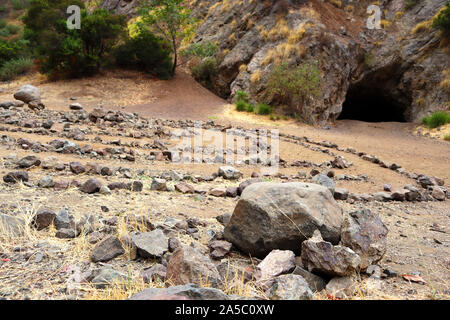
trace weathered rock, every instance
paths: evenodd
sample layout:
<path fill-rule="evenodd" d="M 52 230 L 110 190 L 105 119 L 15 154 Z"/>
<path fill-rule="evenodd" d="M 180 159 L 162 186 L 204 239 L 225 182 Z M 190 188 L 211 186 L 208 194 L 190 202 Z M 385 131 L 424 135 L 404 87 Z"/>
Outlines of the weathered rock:
<path fill-rule="evenodd" d="M 29 168 L 33 166 L 39 166 L 41 163 L 40 159 L 32 154 L 21 159 L 17 162 L 18 167 L 21 168 Z"/>
<path fill-rule="evenodd" d="M 263 257 L 274 249 L 283 249 L 299 252 L 301 242 L 311 236 L 316 229 L 320 230 L 326 240 L 336 244 L 339 242 L 342 222 L 342 211 L 327 188 L 319 185 L 298 182 L 277 184 L 264 182 L 253 184 L 246 188 L 236 206 L 230 221 L 224 231 L 224 237 L 238 248 L 257 257 Z"/>
<path fill-rule="evenodd" d="M 100 271 L 92 280 L 91 282 L 93 283 L 95 287 L 99 289 L 103 289 L 110 285 L 114 283 L 120 283 L 125 282 L 128 277 L 127 276 L 127 275 L 122 273 L 115 270 L 110 267 L 105 267 L 100 270 Z"/>
<path fill-rule="evenodd" d="M 258 279 L 263 280 L 270 280 L 277 276 L 291 272 L 295 267 L 295 255 L 293 251 L 287 250 L 273 250 L 264 258 L 262 262 L 258 264 L 257 268 L 258 272 Z"/>
<path fill-rule="evenodd" d="M 132 242 L 137 248 L 139 255 L 145 258 L 160 258 L 168 249 L 168 240 L 164 234 L 160 229 L 155 229 L 155 230 L 148 232 L 132 235 Z"/>
<path fill-rule="evenodd" d="M 238 187 L 229 187 L 227 188 L 226 189 L 226 196 L 229 197 L 233 197 L 233 198 L 237 196 L 238 194 Z"/>
<path fill-rule="evenodd" d="M 282 275 L 275 278 L 273 284 L 272 288 L 270 290 L 269 297 L 273 300 L 313 300 L 313 294 L 306 281 L 302 276 L 293 274 L 288 274 L 286 275 Z"/>
<path fill-rule="evenodd" d="M 334 246 L 329 242 L 323 240 L 319 233 L 315 233 L 314 237 L 303 242 L 301 248 L 301 257 L 304 267 L 310 272 L 334 276 L 344 276 L 352 274 L 358 269 L 362 259 L 351 249 L 340 245 Z"/>
<path fill-rule="evenodd" d="M 231 218 L 231 214 L 227 213 L 223 214 L 218 216 L 216 216 L 216 220 L 224 226 L 226 226 L 229 222 Z"/>
<path fill-rule="evenodd" d="M 184 194 L 189 193 L 191 194 L 194 193 L 195 190 L 193 186 L 184 182 L 180 182 L 175 185 L 175 189 L 180 192 Z"/>
<path fill-rule="evenodd" d="M 58 212 L 54 219 L 54 225 L 57 230 L 64 228 L 68 229 L 72 229 L 75 228 L 75 222 L 73 216 L 69 214 L 69 213 L 67 209 L 64 208 Z"/>
<path fill-rule="evenodd" d="M 225 293 L 218 289 L 205 287 L 201 287 L 197 285 L 191 283 L 184 285 L 173 286 L 166 288 L 148 288 L 144 290 L 133 295 L 129 300 L 173 300 L 177 299 L 182 300 L 181 298 L 192 300 L 228 300 L 229 298 Z"/>
<path fill-rule="evenodd" d="M 43 176 L 38 182 L 38 186 L 44 188 L 50 188 L 54 187 L 54 182 L 52 177 L 50 176 Z"/>
<path fill-rule="evenodd" d="M 83 184 L 79 188 L 82 192 L 91 194 L 94 193 L 99 192 L 101 187 L 102 187 L 102 184 L 98 179 L 92 178 L 90 179 L 89 179 Z"/>
<path fill-rule="evenodd" d="M 144 282 L 147 283 L 153 282 L 158 280 L 164 282 L 166 277 L 166 268 L 164 265 L 160 264 L 156 264 L 151 267 L 145 269 L 141 272 L 141 276 Z"/>
<path fill-rule="evenodd" d="M 167 266 L 167 280 L 172 281 L 175 285 L 192 283 L 202 285 L 208 283 L 213 287 L 217 287 L 221 284 L 222 279 L 216 267 L 209 258 L 209 257 L 202 254 L 198 249 L 188 246 L 183 246 L 176 249 L 172 255 Z"/>
<path fill-rule="evenodd" d="M 20 181 L 25 182 L 27 182 L 29 179 L 28 173 L 25 171 L 14 171 L 16 172 L 11 172 L 7 174 L 3 177 L 3 181 L 7 183 L 16 183 Z"/>
<path fill-rule="evenodd" d="M 214 188 L 209 191 L 209 194 L 215 197 L 225 197 L 226 195 L 226 190 L 221 188 Z"/>
<path fill-rule="evenodd" d="M 385 202 L 388 201 L 392 200 L 392 198 L 390 194 L 385 192 L 378 192 L 374 194 L 373 193 L 373 197 L 375 201 Z"/>
<path fill-rule="evenodd" d="M 444 191 L 443 191 L 441 187 L 436 186 L 432 186 L 431 189 L 431 196 L 435 199 L 441 201 L 445 200 L 446 196 Z"/>
<path fill-rule="evenodd" d="M 14 94 L 14 98 L 28 104 L 29 103 L 35 101 L 39 102 L 41 101 L 40 90 L 32 85 L 26 84 L 19 88 Z"/>
<path fill-rule="evenodd" d="M 86 170 L 86 168 L 79 162 L 70 162 L 69 166 L 71 171 L 76 174 L 80 174 L 85 172 Z"/>
<path fill-rule="evenodd" d="M 35 227 L 39 230 L 46 228 L 52 224 L 56 216 L 56 214 L 51 210 L 47 208 L 43 208 L 38 210 L 34 217 L 32 222 Z"/>
<path fill-rule="evenodd" d="M 253 179 L 248 179 L 240 183 L 238 187 L 238 195 L 241 195 L 245 188 L 254 183 L 263 182 L 265 181 L 259 178 L 251 178 Z"/>
<path fill-rule="evenodd" d="M 308 284 L 310 289 L 314 292 L 318 292 L 322 290 L 326 287 L 326 282 L 320 277 L 308 271 L 297 265 L 292 273 L 293 274 L 299 275 L 303 277 L 306 281 Z"/>
<path fill-rule="evenodd" d="M 125 253 L 125 251 L 120 241 L 117 237 L 113 236 L 108 236 L 96 244 L 91 254 L 90 258 L 92 262 L 106 262 L 115 258 L 116 257 L 121 255 Z"/>
<path fill-rule="evenodd" d="M 233 167 L 229 166 L 223 166 L 219 168 L 218 175 L 224 178 L 224 179 L 233 180 L 240 179 L 238 178 L 242 177 L 242 173 L 237 169 Z"/>
<path fill-rule="evenodd" d="M 318 174 L 313 177 L 311 181 L 313 182 L 311 183 L 316 183 L 325 187 L 332 193 L 330 194 L 334 194 L 335 188 L 333 180 L 326 175 L 322 174 Z"/>
<path fill-rule="evenodd" d="M 211 257 L 214 259 L 221 259 L 225 257 L 230 251 L 232 246 L 232 244 L 226 241 L 218 240 L 214 240 L 208 243 L 208 245 L 211 251 Z"/>
<path fill-rule="evenodd" d="M 65 228 L 62 228 L 58 229 L 55 235 L 56 238 L 65 239 L 69 239 L 74 238 L 78 235 L 77 234 L 76 230 L 72 229 Z"/>
<path fill-rule="evenodd" d="M 377 214 L 366 209 L 345 214 L 342 227 L 341 244 L 351 249 L 359 255 L 361 259 L 360 267 L 363 271 L 372 264 L 375 264 L 382 259 L 386 251 L 387 243 L 387 236 L 388 230 Z"/>
<path fill-rule="evenodd" d="M 69 106 L 70 109 L 73 110 L 82 110 L 83 108 L 81 104 L 79 103 L 71 103 Z"/>
<path fill-rule="evenodd" d="M 353 276 L 347 276 L 345 277 L 335 277 L 330 280 L 326 286 L 327 294 L 340 299 L 345 299 L 352 296 L 356 293 L 356 281 Z"/>
<path fill-rule="evenodd" d="M 335 188 L 334 193 L 334 199 L 339 200 L 347 200 L 349 194 L 349 190 L 344 188 Z"/>
<path fill-rule="evenodd" d="M 163 179 L 154 178 L 152 181 L 150 190 L 162 191 L 166 191 L 167 189 L 166 181 L 167 180 Z"/>

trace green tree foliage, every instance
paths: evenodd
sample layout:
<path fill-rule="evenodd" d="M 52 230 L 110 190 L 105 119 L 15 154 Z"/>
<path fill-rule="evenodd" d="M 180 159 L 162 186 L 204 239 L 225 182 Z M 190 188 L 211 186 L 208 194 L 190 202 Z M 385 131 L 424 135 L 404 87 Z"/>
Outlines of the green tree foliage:
<path fill-rule="evenodd" d="M 434 19 L 433 23 L 433 27 L 436 28 L 442 29 L 446 34 L 450 33 L 450 2 L 447 2 L 444 10 L 440 12 L 438 16 Z"/>
<path fill-rule="evenodd" d="M 184 4 L 184 0 L 153 0 L 151 1 L 145 1 L 142 6 L 140 12 L 144 23 L 152 27 L 154 32 L 170 43 L 173 56 L 173 65 L 172 74 L 174 76 L 178 60 L 178 51 L 181 40 L 194 31 L 191 27 L 195 20 L 192 16 L 191 12 Z"/>
<path fill-rule="evenodd" d="M 31 47 L 35 48 L 35 53 L 39 59 L 39 66 L 42 72 L 52 75 L 60 75 L 74 77 L 93 74 L 98 71 L 104 56 L 118 40 L 121 33 L 124 29 L 126 24 L 125 17 L 118 15 L 113 15 L 103 9 L 97 9 L 90 13 L 85 9 L 83 2 L 79 0 L 32 0 L 24 18 L 25 28 L 25 37 L 30 41 Z M 71 5 L 78 5 L 81 9 L 81 30 L 75 29 L 71 30 L 67 28 L 67 21 L 68 15 L 65 10 Z"/>
<path fill-rule="evenodd" d="M 123 44 L 117 47 L 114 54 L 118 65 L 125 68 L 131 68 L 141 70 L 157 76 L 162 79 L 167 79 L 171 77 L 173 67 L 169 47 L 162 39 L 157 37 L 146 29 L 141 29 L 136 37 L 128 38 Z"/>
<path fill-rule="evenodd" d="M 303 108 L 308 99 L 317 97 L 321 94 L 320 83 L 320 73 L 317 61 L 308 61 L 296 66 L 292 66 L 285 62 L 277 65 L 273 69 L 268 78 L 267 85 L 267 94 L 272 97 L 272 100 L 276 100 L 282 104 L 290 106 L 293 113 L 302 115 Z"/>

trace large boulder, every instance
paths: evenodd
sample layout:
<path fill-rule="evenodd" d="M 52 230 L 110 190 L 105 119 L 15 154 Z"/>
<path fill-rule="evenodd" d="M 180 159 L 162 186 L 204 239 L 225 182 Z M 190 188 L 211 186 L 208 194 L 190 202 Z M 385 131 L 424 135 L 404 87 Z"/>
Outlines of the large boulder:
<path fill-rule="evenodd" d="M 342 229 L 341 241 L 343 245 L 350 248 L 360 256 L 361 260 L 361 269 L 365 269 L 372 264 L 375 264 L 382 259 L 386 251 L 386 246 L 388 229 L 387 228 L 376 213 L 372 212 L 368 209 L 365 209 L 345 214 Z"/>
<path fill-rule="evenodd" d="M 203 254 L 197 249 L 190 246 L 181 246 L 174 251 L 167 265 L 166 278 L 172 283 L 176 285 L 182 285 L 190 283 L 201 285 L 208 284 L 213 287 L 217 287 L 221 284 L 222 278 L 216 267 L 209 257 Z"/>
<path fill-rule="evenodd" d="M 289 183 L 273 183 L 265 182 L 252 184 L 244 190 L 229 222 L 224 231 L 224 238 L 241 250 L 254 256 L 262 258 L 274 249 L 289 250 L 299 253 L 301 242 L 312 236 L 314 231 L 318 229 L 326 240 L 334 244 L 338 243 L 340 238 L 342 219 L 342 211 L 327 188 L 316 184 L 295 182 Z"/>
<path fill-rule="evenodd" d="M 21 87 L 20 87 L 16 93 L 14 93 L 14 98 L 28 104 L 29 103 L 34 101 L 39 102 L 41 101 L 40 90 L 32 85 L 27 84 Z"/>
<path fill-rule="evenodd" d="M 131 239 L 133 244 L 137 247 L 138 254 L 145 258 L 160 258 L 163 254 L 169 250 L 168 244 L 168 240 L 164 234 L 160 229 L 155 229 L 155 230 L 148 232 L 141 233 L 132 235 Z"/>

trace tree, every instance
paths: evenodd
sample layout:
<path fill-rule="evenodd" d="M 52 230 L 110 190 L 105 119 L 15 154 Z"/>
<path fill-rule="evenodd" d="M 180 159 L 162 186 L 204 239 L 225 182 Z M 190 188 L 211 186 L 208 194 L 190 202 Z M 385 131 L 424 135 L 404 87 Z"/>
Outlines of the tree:
<path fill-rule="evenodd" d="M 195 21 L 191 14 L 191 11 L 183 5 L 183 0 L 155 0 L 151 1 L 146 1 L 141 8 L 140 12 L 144 23 L 152 27 L 156 33 L 171 44 L 171 48 L 173 55 L 172 77 L 175 73 L 178 59 L 178 51 L 179 45 L 182 39 L 192 32 L 191 26 Z"/>
<path fill-rule="evenodd" d="M 275 66 L 268 78 L 267 85 L 267 94 L 274 96 L 283 103 L 290 106 L 298 114 L 303 114 L 303 108 L 309 98 L 317 97 L 321 94 L 320 83 L 320 73 L 317 61 L 309 61 L 293 67 L 286 62 L 280 64 Z"/>
<path fill-rule="evenodd" d="M 105 54 L 117 41 L 121 32 L 125 30 L 125 17 L 111 14 L 103 9 L 97 9 L 90 13 L 85 8 L 83 3 L 79 0 L 32 0 L 29 8 L 24 18 L 25 28 L 25 36 L 30 42 L 30 47 L 35 49 L 35 54 L 38 58 L 40 70 L 45 73 L 53 75 L 58 74 L 73 77 L 95 74 L 98 70 Z M 71 5 L 78 5 L 81 9 L 81 30 L 75 29 L 71 30 L 67 28 L 67 8 Z"/>
<path fill-rule="evenodd" d="M 446 34 L 450 33 L 450 2 L 447 2 L 445 7 L 442 8 L 438 15 L 434 20 L 433 23 L 433 27 L 441 29 Z"/>

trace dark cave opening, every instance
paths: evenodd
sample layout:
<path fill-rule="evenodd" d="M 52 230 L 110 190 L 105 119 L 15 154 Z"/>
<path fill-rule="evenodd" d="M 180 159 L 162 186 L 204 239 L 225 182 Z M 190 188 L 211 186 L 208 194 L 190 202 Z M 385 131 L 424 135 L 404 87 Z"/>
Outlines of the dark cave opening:
<path fill-rule="evenodd" d="M 342 111 L 337 119 L 340 120 L 346 119 L 363 121 L 368 122 L 407 122 L 405 115 L 406 106 L 388 95 L 381 89 L 355 87 L 348 91 L 347 95 L 342 107 Z"/>

